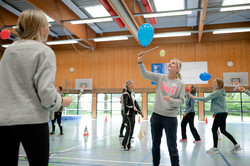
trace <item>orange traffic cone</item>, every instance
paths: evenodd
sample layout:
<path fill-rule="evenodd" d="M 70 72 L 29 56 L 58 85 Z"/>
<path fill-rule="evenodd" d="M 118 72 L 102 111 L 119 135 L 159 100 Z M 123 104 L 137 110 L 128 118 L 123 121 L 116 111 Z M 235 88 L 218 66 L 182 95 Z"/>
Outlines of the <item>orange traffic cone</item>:
<path fill-rule="evenodd" d="M 105 122 L 107 122 L 107 114 L 105 117 Z"/>
<path fill-rule="evenodd" d="M 208 124 L 208 121 L 206 116 L 205 124 Z"/>
<path fill-rule="evenodd" d="M 87 127 L 87 125 L 85 127 L 84 134 L 82 135 L 87 136 L 89 135 Z"/>
<path fill-rule="evenodd" d="M 140 115 L 138 118 L 138 123 L 140 123 Z"/>

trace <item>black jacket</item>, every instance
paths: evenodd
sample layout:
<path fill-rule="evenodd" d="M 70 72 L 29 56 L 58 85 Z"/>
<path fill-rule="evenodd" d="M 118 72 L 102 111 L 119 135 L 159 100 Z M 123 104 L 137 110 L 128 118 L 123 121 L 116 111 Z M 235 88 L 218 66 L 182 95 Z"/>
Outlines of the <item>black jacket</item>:
<path fill-rule="evenodd" d="M 125 90 L 127 91 L 123 93 L 123 102 L 124 114 L 127 115 L 133 116 L 138 113 L 141 114 L 142 112 L 139 106 L 137 101 L 135 100 L 134 99 L 134 104 L 133 101 L 132 96 L 130 96 L 135 94 L 129 90 Z M 132 108 L 135 106 L 136 107 L 138 111 L 136 111 Z M 135 96 L 133 97 L 135 98 Z"/>

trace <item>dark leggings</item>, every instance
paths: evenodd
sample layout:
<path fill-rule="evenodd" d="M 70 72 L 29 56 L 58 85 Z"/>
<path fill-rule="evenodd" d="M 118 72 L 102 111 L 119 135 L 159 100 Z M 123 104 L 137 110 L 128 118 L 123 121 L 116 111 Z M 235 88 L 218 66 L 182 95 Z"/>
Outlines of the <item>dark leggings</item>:
<path fill-rule="evenodd" d="M 55 112 L 54 116 L 55 116 L 53 121 L 52 119 L 52 132 L 55 132 L 55 121 L 57 120 L 58 125 L 60 129 L 60 134 L 63 134 L 63 130 L 61 122 L 62 116 L 62 112 Z"/>
<path fill-rule="evenodd" d="M 228 113 L 219 113 L 217 114 L 216 114 L 213 124 L 212 128 L 213 138 L 214 143 L 214 147 L 217 148 L 218 142 L 218 138 L 217 131 L 220 126 L 220 129 L 221 133 L 225 135 L 226 137 L 232 141 L 235 146 L 237 143 L 236 141 L 231 134 L 226 131 L 226 120 Z"/>
<path fill-rule="evenodd" d="M 184 116 L 181 123 L 182 139 L 187 139 L 186 130 L 187 123 L 189 123 L 189 126 L 192 134 L 195 140 L 198 141 L 200 140 L 200 137 L 195 127 L 194 126 L 194 122 L 195 112 L 191 112 L 187 114 L 186 114 L 185 118 Z"/>
<path fill-rule="evenodd" d="M 0 126 L 0 134 L 1 132 L 0 143 L 1 150 L 0 154 L 1 158 L 1 163 L 6 163 L 5 165 L 13 166 L 17 166 L 18 164 L 19 152 L 20 144 L 21 142 L 23 146 L 27 156 L 29 163 L 30 166 L 48 166 L 49 158 L 49 130 L 48 123 L 44 123 L 42 124 L 23 125 L 9 126 Z"/>

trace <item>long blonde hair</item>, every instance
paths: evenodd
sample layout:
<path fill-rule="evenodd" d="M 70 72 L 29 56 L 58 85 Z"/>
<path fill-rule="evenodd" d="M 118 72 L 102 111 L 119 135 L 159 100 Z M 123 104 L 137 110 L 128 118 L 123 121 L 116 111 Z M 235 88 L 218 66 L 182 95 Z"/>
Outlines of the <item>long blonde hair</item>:
<path fill-rule="evenodd" d="M 46 26 L 46 25 L 48 22 L 47 18 L 46 17 L 43 13 L 43 12 L 36 10 L 26 10 L 22 12 L 18 19 L 17 24 L 17 28 L 15 28 L 15 30 L 20 38 L 23 39 L 27 39 L 36 40 L 42 42 L 43 42 L 42 35 L 40 32 L 41 27 Z"/>
<path fill-rule="evenodd" d="M 179 59 L 175 58 L 171 60 L 176 60 L 177 62 L 177 66 L 178 70 L 176 74 L 179 79 L 182 79 L 182 77 L 180 73 L 180 71 L 182 67 L 182 63 Z"/>

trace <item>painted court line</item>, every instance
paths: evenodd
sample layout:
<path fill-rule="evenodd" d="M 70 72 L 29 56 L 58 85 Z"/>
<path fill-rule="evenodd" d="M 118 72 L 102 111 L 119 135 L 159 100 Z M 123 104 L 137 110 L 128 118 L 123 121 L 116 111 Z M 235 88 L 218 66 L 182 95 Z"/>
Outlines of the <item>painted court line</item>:
<path fill-rule="evenodd" d="M 139 162 L 141 163 L 137 165 L 140 166 L 141 164 L 142 163 L 146 160 L 151 153 L 153 151 L 151 151 Z"/>
<path fill-rule="evenodd" d="M 143 163 L 141 164 L 141 162 L 135 162 L 123 161 L 111 160 L 107 160 L 91 159 L 75 158 L 67 158 L 68 160 L 72 160 L 87 161 L 100 162 L 115 163 L 119 163 L 130 164 L 134 164 L 148 165 L 152 165 L 152 163 Z M 65 157 L 56 157 L 52 156 L 51 159 L 65 159 Z M 170 165 L 160 164 L 162 165 L 168 166 Z"/>
<path fill-rule="evenodd" d="M 226 159 L 220 151 L 219 152 L 219 153 L 228 166 L 232 166 L 231 165 Z"/>

